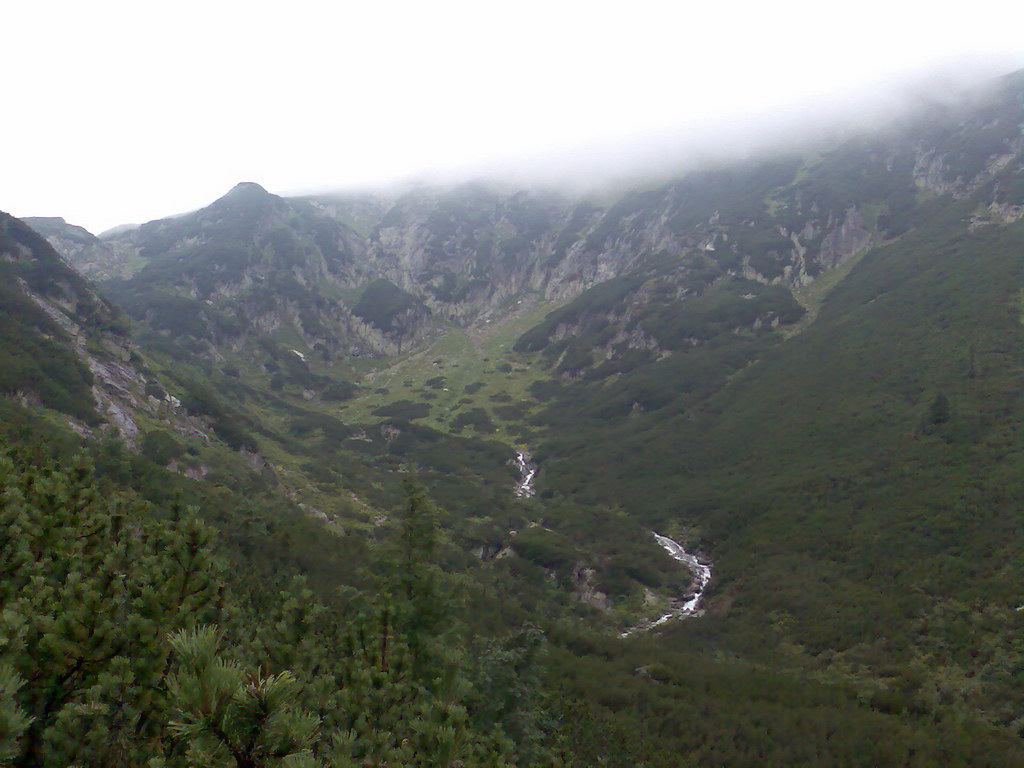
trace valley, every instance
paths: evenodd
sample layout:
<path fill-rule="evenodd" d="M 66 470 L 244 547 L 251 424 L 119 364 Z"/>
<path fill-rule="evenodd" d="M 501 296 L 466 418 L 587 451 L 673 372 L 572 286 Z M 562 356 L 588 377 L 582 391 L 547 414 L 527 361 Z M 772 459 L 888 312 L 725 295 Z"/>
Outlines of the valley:
<path fill-rule="evenodd" d="M 245 181 L 201 209 L 96 236 L 55 216 L 21 220 L 0 213 L 0 455 L 4 630 L 0 650 L 0 758 L 14 765 L 594 766 L 1024 765 L 1024 575 L 1022 509 L 1024 382 L 1024 73 L 1016 72 L 960 99 L 931 102 L 883 127 L 828 136 L 809 146 L 708 164 L 614 195 L 584 195 L 474 183 L 371 194 L 276 195 Z M 283 745 L 274 758 L 256 755 L 260 739 Z"/>

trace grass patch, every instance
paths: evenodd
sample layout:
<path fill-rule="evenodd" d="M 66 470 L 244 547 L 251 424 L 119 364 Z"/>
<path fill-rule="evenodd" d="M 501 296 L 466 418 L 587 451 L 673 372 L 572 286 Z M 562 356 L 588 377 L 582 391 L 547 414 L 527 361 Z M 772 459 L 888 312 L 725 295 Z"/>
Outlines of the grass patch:
<path fill-rule="evenodd" d="M 519 421 L 509 422 L 510 411 L 496 412 L 496 404 L 516 403 L 523 416 L 534 413 L 541 405 L 530 394 L 530 387 L 549 378 L 536 353 L 516 353 L 512 348 L 518 338 L 561 304 L 557 303 L 541 303 L 515 311 L 500 322 L 479 322 L 468 328 L 452 329 L 425 350 L 397 358 L 383 367 L 365 372 L 361 381 L 362 393 L 345 404 L 340 417 L 353 424 L 375 421 L 375 413 L 401 402 L 423 402 L 425 390 L 436 396 L 431 402 L 431 414 L 421 418 L 421 423 L 444 432 L 451 432 L 453 421 L 463 425 L 466 419 L 459 420 L 460 415 L 479 411 L 493 421 L 495 430 L 491 436 L 511 445 L 519 445 L 522 441 Z"/>

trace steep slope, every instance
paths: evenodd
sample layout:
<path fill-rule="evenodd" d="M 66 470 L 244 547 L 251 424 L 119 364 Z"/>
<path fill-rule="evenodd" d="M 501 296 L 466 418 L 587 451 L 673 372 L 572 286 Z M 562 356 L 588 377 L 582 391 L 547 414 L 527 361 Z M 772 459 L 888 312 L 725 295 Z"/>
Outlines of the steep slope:
<path fill-rule="evenodd" d="M 314 351 L 327 359 L 361 345 L 375 351 L 395 351 L 409 338 L 416 339 L 420 317 L 429 314 L 416 302 L 388 296 L 394 302 L 383 328 L 359 314 L 359 303 L 341 300 L 377 277 L 366 270 L 363 241 L 352 231 L 303 202 L 284 200 L 251 183 L 242 183 L 205 209 L 175 218 L 151 222 L 107 241 L 119 250 L 132 250 L 147 264 L 130 278 L 109 281 L 105 287 L 134 316 L 156 332 L 172 338 L 192 339 L 191 349 L 247 346 L 260 337 L 301 344 L 306 353 Z"/>
<path fill-rule="evenodd" d="M 136 415 L 143 413 L 159 418 L 171 408 L 170 401 L 133 349 L 125 316 L 64 262 L 40 235 L 17 219 L 0 212 L 0 309 L 3 313 L 0 382 L 3 394 L 26 403 L 37 403 L 72 417 L 77 428 L 84 433 L 98 427 L 114 429 L 126 441 L 134 445 L 139 436 Z"/>
<path fill-rule="evenodd" d="M 320 197 L 286 200 L 265 193 L 258 185 L 243 184 L 203 211 L 151 223 L 105 240 L 108 249 L 148 265 L 126 280 L 111 281 L 107 289 L 116 292 L 132 313 L 153 328 L 232 345 L 251 328 L 294 330 L 305 346 L 335 354 L 358 344 L 361 351 L 392 354 L 412 348 L 450 323 L 459 326 L 497 320 L 520 302 L 563 301 L 607 280 L 630 274 L 667 255 L 683 257 L 669 286 L 680 298 L 728 273 L 763 283 L 801 284 L 860 252 L 880 237 L 875 221 L 865 222 L 855 205 L 844 199 L 802 214 L 792 222 L 769 211 L 789 205 L 768 198 L 782 189 L 795 198 L 794 179 L 805 161 L 794 156 L 718 172 L 695 174 L 658 190 L 630 194 L 609 208 L 531 192 L 504 193 L 476 184 L 449 190 L 420 190 L 388 202 Z M 190 328 L 174 328 L 173 317 L 191 315 Z M 178 308 L 183 298 L 202 303 L 188 312 Z M 74 247 L 67 247 L 67 258 L 75 259 Z M 119 268 L 111 261 L 105 272 Z"/>
<path fill-rule="evenodd" d="M 648 273 L 629 268 L 619 281 L 601 285 L 559 310 L 518 342 L 521 350 L 543 350 L 564 376 L 601 376 L 600 367 L 615 372 L 690 346 L 699 346 L 710 340 L 708 320 L 732 323 L 735 331 L 764 332 L 764 324 L 784 325 L 800 319 L 787 289 L 812 310 L 816 291 L 809 288 L 816 279 L 851 262 L 870 248 L 904 235 L 932 199 L 972 199 L 970 228 L 1012 222 L 1024 216 L 1024 191 L 1019 170 L 1024 152 L 1021 94 L 1024 76 L 1020 73 L 991 84 L 965 101 L 929 105 L 878 132 L 857 135 L 805 155 L 731 165 L 689 175 L 654 191 L 629 193 L 603 216 L 599 225 L 569 251 L 618 254 L 617 263 L 645 266 Z M 698 307 L 731 284 L 735 294 L 756 300 L 749 306 L 717 297 L 716 317 L 710 318 Z M 741 280 L 775 286 L 766 309 L 755 309 L 766 291 L 744 286 Z"/>
<path fill-rule="evenodd" d="M 0 395 L 43 415 L 48 423 L 71 427 L 78 435 L 89 438 L 118 437 L 107 445 L 118 444 L 158 465 L 191 477 L 247 475 L 254 472 L 276 482 L 273 470 L 260 456 L 233 453 L 230 448 L 256 447 L 245 437 L 245 417 L 219 400 L 186 370 L 172 376 L 134 344 L 130 319 L 60 257 L 42 236 L 18 219 L 0 213 L 0 269 L 3 279 L 0 289 Z M 4 407 L 3 419 L 17 412 Z"/>
<path fill-rule="evenodd" d="M 477 319 L 497 316 L 527 294 L 548 298 L 554 263 L 553 254 L 576 234 L 566 229 L 583 227 L 600 212 L 595 206 L 574 206 L 558 196 L 523 192 L 510 194 L 493 190 L 481 184 L 468 184 L 449 191 L 426 190 L 401 196 L 380 220 L 370 235 L 371 253 L 381 271 L 405 289 L 420 296 L 440 315 L 463 326 Z M 556 291 L 571 291 L 573 287 L 559 286 Z"/>
<path fill-rule="evenodd" d="M 130 274 L 144 263 L 136 257 L 131 249 L 120 249 L 87 231 L 81 227 L 70 224 L 60 217 L 27 217 L 22 220 L 38 233 L 42 234 L 58 253 L 82 275 L 90 280 L 99 281 Z"/>
<path fill-rule="evenodd" d="M 681 387 L 667 360 L 603 386 L 586 382 L 560 390 L 543 418 L 548 436 L 537 452 L 543 488 L 583 504 L 616 503 L 659 529 L 688 525 L 692 541 L 709 551 L 717 563 L 709 621 L 679 631 L 750 653 L 771 653 L 781 663 L 853 674 L 872 683 L 879 702 L 934 713 L 950 702 L 981 710 L 999 724 L 1018 727 L 1020 668 L 1002 662 L 1013 657 L 1021 628 L 1020 548 L 1024 545 L 1016 481 L 1024 456 L 1020 431 L 1023 333 L 1020 318 L 1024 222 L 977 227 L 976 212 L 992 210 L 991 188 L 958 201 L 946 195 L 915 212 L 912 230 L 895 243 L 869 252 L 825 300 L 814 323 L 711 391 Z M 605 405 L 614 388 L 637 389 L 654 379 L 670 394 L 657 412 L 614 418 Z"/>

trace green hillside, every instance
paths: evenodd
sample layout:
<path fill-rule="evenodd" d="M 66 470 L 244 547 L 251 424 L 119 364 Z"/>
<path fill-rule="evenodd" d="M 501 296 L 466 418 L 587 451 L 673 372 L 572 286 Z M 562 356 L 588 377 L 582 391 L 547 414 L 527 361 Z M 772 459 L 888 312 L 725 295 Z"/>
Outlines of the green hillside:
<path fill-rule="evenodd" d="M 96 290 L 65 264 L 43 238 L 19 220 L 0 212 L 0 376 L 0 393 L 8 397 L 23 397 L 88 422 L 96 423 L 97 417 L 90 389 L 94 377 L 73 349 L 74 344 L 89 345 L 98 352 L 105 341 L 117 345 L 123 343 L 129 327 L 121 312 L 96 294 Z"/>
<path fill-rule="evenodd" d="M 0 216 L 0 703 L 0 764 L 16 766 L 437 766 L 702 766 L 1024 766 L 1024 490 L 1024 76 L 1019 72 L 958 101 L 929 103 L 876 131 L 845 134 L 790 152 L 710 165 L 605 202 L 471 184 L 378 197 L 314 195 L 289 200 L 244 182 L 206 208 L 97 239 L 57 218 L 37 219 L 48 240 L 14 218 Z M 700 557 L 700 568 L 663 548 L 654 530 Z"/>
<path fill-rule="evenodd" d="M 588 393 L 562 393 L 546 416 L 550 425 L 539 455 L 546 487 L 581 504 L 614 502 L 661 530 L 674 523 L 692 526 L 695 541 L 715 554 L 716 580 L 708 621 L 679 628 L 738 651 L 779 654 L 783 664 L 860 678 L 905 707 L 934 712 L 947 703 L 982 709 L 997 722 L 1016 727 L 1020 707 L 1017 657 L 1022 605 L 1019 463 L 1024 459 L 1019 431 L 1023 333 L 1020 304 L 1024 225 L 966 233 L 961 222 L 970 205 L 963 203 L 934 212 L 913 234 L 869 254 L 826 299 L 815 322 L 802 333 L 775 347 L 708 398 L 683 394 L 657 412 L 610 426 L 586 408 Z"/>

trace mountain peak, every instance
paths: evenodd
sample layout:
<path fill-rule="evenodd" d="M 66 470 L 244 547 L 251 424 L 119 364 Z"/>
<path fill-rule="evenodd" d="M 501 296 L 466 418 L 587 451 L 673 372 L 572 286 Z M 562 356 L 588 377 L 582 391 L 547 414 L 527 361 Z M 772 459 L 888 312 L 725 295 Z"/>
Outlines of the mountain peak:
<path fill-rule="evenodd" d="M 271 202 L 281 200 L 256 182 L 240 182 L 233 187 L 225 194 L 216 200 L 212 205 L 219 209 L 226 206 L 234 210 L 246 210 L 254 208 L 262 209 Z"/>
<path fill-rule="evenodd" d="M 239 195 L 252 196 L 265 196 L 270 194 L 259 183 L 244 181 L 237 184 L 228 192 L 226 196 L 235 196 Z"/>

